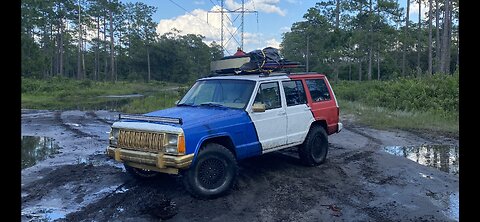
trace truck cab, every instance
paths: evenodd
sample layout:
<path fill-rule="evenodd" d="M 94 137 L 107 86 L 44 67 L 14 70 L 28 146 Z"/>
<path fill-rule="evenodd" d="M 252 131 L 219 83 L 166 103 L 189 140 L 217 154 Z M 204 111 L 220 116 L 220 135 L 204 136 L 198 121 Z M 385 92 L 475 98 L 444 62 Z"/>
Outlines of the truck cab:
<path fill-rule="evenodd" d="M 138 178 L 150 178 L 160 173 L 181 174 L 186 191 L 199 198 L 211 198 L 226 194 L 230 191 L 238 172 L 237 162 L 243 159 L 282 149 L 296 146 L 301 160 L 305 165 L 314 166 L 321 164 L 326 160 L 328 149 L 328 135 L 340 132 L 343 126 L 339 121 L 339 107 L 332 89 L 325 75 L 316 73 L 274 73 L 267 75 L 261 74 L 214 76 L 199 79 L 174 107 L 139 115 L 120 114 L 119 120 L 112 125 L 107 155 L 123 163 L 127 172 Z"/>

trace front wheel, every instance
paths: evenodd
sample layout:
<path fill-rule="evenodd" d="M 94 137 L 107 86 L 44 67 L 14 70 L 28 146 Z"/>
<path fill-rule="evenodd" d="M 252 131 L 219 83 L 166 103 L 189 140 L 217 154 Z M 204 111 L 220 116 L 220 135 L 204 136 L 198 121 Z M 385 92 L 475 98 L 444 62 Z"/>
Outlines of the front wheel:
<path fill-rule="evenodd" d="M 310 166 L 316 166 L 321 164 L 325 162 L 328 151 L 328 136 L 323 127 L 316 126 L 311 128 L 303 144 L 299 148 L 299 154 L 300 158 L 305 165 Z"/>
<path fill-rule="evenodd" d="M 237 161 L 232 153 L 222 145 L 212 143 L 207 145 L 200 150 L 194 163 L 183 175 L 183 182 L 187 191 L 193 196 L 202 199 L 218 197 L 229 192 L 236 178 L 238 171 Z"/>

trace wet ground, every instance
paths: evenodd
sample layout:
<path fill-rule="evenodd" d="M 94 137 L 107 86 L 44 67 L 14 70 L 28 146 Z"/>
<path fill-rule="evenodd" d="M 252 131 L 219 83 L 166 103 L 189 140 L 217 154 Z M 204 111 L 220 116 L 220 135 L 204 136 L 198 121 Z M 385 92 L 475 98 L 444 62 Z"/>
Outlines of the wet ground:
<path fill-rule="evenodd" d="M 22 170 L 21 175 L 22 221 L 195 221 L 459 221 L 458 139 L 426 132 L 416 133 L 397 130 L 383 131 L 361 126 L 342 116 L 345 128 L 342 132 L 329 137 L 330 148 L 326 163 L 317 167 L 305 167 L 300 164 L 295 149 L 280 151 L 241 161 L 238 181 L 229 195 L 212 200 L 198 200 L 189 196 L 181 185 L 179 177 L 166 175 L 147 181 L 138 181 L 127 175 L 121 165 L 104 156 L 110 124 L 118 118 L 118 113 L 105 111 L 58 111 L 22 110 Z"/>

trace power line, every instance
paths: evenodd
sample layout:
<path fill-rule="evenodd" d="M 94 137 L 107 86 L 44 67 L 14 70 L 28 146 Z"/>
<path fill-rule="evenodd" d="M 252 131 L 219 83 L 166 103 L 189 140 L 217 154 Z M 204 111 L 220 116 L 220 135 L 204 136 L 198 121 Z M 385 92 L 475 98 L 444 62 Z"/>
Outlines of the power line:
<path fill-rule="evenodd" d="M 182 9 L 186 12 L 192 15 L 194 14 L 192 14 L 183 7 L 178 4 L 172 0 L 169 0 L 169 1 Z"/>
<path fill-rule="evenodd" d="M 170 2 L 174 4 L 178 7 L 182 9 L 187 13 L 191 15 L 198 20 L 204 23 L 205 23 L 212 28 L 219 30 L 216 27 L 212 26 L 207 22 L 209 21 L 204 21 L 203 19 L 197 18 L 199 17 L 191 13 L 183 7 L 172 0 L 169 0 Z M 227 53 L 231 54 L 222 44 L 221 47 L 224 51 L 227 51 Z"/>
<path fill-rule="evenodd" d="M 223 46 L 228 44 L 228 43 L 235 34 L 238 29 L 232 34 L 232 33 L 227 27 L 222 24 L 224 24 L 223 19 L 224 21 L 224 4 L 223 6 L 224 1 L 222 0 L 221 1 L 221 13 L 221 44 L 222 48 L 226 48 Z M 224 45 L 223 41 L 224 43 L 224 33 L 223 31 L 224 27 L 229 32 L 231 36 Z M 233 25 L 234 21 L 238 18 L 238 16 L 235 18 L 233 22 L 232 21 L 228 15 L 227 18 Z M 217 6 L 212 0 L 209 1 L 213 4 L 211 5 Z M 207 12 L 207 24 L 208 22 L 208 13 L 214 11 L 211 11 Z M 238 43 L 236 44 L 240 44 L 237 39 L 234 38 L 234 40 Z M 217 12 L 216 10 L 215 12 Z M 231 54 L 230 52 L 229 54 Z M 217 1 L 218 3 L 218 0 Z"/>
<path fill-rule="evenodd" d="M 213 6 L 218 6 L 211 0 L 209 1 L 211 2 Z M 217 1 L 218 3 L 218 0 Z"/>
<path fill-rule="evenodd" d="M 247 13 L 256 13 L 257 17 L 257 32 L 258 30 L 258 12 L 254 10 L 245 10 L 245 0 L 242 0 L 242 4 L 240 8 L 233 10 L 225 10 L 223 6 L 224 0 L 220 0 L 221 2 L 221 8 L 219 12 L 218 10 L 212 11 L 208 11 L 208 13 L 219 13 L 221 14 L 221 41 L 222 49 L 225 44 L 224 43 L 223 41 L 224 37 L 223 30 L 224 26 L 223 17 L 225 13 L 239 13 L 241 16 L 241 20 L 240 27 L 237 27 L 237 28 L 233 34 L 232 34 L 228 28 L 227 29 L 229 32 L 231 36 L 227 42 L 228 43 L 232 38 L 239 44 L 241 49 L 243 49 L 244 45 L 244 14 Z M 237 39 L 233 36 L 237 32 L 239 28 L 241 29 L 240 33 L 241 37 L 241 43 L 239 43 Z M 232 24 L 235 22 L 239 15 L 237 15 L 237 16 L 232 23 L 232 21 L 227 15 L 227 17 Z M 213 0 L 210 0 L 211 3 L 215 5 L 212 1 Z M 208 19 L 208 14 L 207 15 L 207 21 Z M 253 0 L 252 3 L 254 4 Z"/>

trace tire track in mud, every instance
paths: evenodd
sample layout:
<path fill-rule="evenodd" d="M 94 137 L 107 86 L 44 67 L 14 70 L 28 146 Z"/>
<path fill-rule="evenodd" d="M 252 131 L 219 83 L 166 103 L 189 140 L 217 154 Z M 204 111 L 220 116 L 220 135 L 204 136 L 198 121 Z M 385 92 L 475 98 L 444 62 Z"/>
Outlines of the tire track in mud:
<path fill-rule="evenodd" d="M 381 140 L 372 136 L 365 132 L 359 129 L 357 129 L 361 127 L 347 127 L 348 130 L 360 135 L 367 138 L 369 140 L 369 144 L 368 142 L 367 146 L 377 145 L 377 146 L 382 144 Z"/>
<path fill-rule="evenodd" d="M 101 138 L 97 135 L 95 135 L 84 132 L 76 128 L 75 128 L 68 124 L 64 122 L 64 121 L 61 116 L 63 112 L 59 111 L 56 111 L 54 115 L 55 117 L 55 121 L 63 127 L 78 136 L 84 137 Z M 83 116 L 81 117 L 84 119 L 85 119 Z"/>
<path fill-rule="evenodd" d="M 233 187 L 230 196 L 228 198 L 231 203 L 236 203 L 230 208 L 232 213 L 239 215 L 248 212 L 253 212 L 257 209 L 252 209 L 252 203 L 257 203 L 262 198 L 262 194 L 270 187 L 270 183 L 265 176 L 252 174 L 251 172 L 258 170 L 254 167 L 250 166 L 247 164 L 241 164 L 238 176 L 236 182 Z"/>
<path fill-rule="evenodd" d="M 115 122 L 113 121 L 109 121 L 105 119 L 101 118 L 93 111 L 90 111 L 86 112 L 86 115 L 91 117 L 98 121 L 103 123 L 107 125 L 111 125 Z"/>
<path fill-rule="evenodd" d="M 381 172 L 377 170 L 377 164 L 375 159 L 373 156 L 382 143 L 380 140 L 361 130 L 361 127 L 356 127 L 348 126 L 346 129 L 367 139 L 367 144 L 357 149 L 345 152 L 340 155 L 338 159 L 333 159 L 332 163 L 336 165 L 330 166 L 341 175 L 348 178 L 346 171 L 340 166 L 348 164 L 357 164 L 362 178 L 362 181 L 382 185 L 386 183 L 390 183 L 395 179 L 390 176 L 386 177 Z M 384 206 L 365 206 L 365 203 L 360 203 L 355 199 L 364 200 L 372 200 L 375 196 L 373 192 L 367 189 L 358 189 L 359 187 L 363 187 L 363 184 L 350 184 L 340 189 L 347 189 L 348 191 L 330 193 L 330 197 L 338 200 L 343 204 L 349 205 L 356 209 L 365 212 L 372 219 L 382 221 L 391 221 L 395 215 L 389 215 L 388 212 L 389 207 L 396 205 L 393 203 L 388 203 Z M 355 197 L 353 200 L 351 193 Z M 347 193 L 350 195 L 345 195 Z"/>
<path fill-rule="evenodd" d="M 173 178 L 169 178 L 165 177 L 153 178 L 143 181 L 135 180 L 132 177 L 102 198 L 84 207 L 78 211 L 69 214 L 59 221 L 83 221 L 87 218 L 94 221 L 121 221 L 127 218 L 131 221 L 152 221 L 165 220 L 174 216 L 179 212 L 175 202 L 168 196 L 175 192 L 175 187 L 178 187 L 177 181 Z M 166 193 L 165 189 L 171 191 Z"/>
<path fill-rule="evenodd" d="M 104 178 L 99 175 L 111 175 L 115 174 L 119 171 L 113 167 L 105 166 L 100 166 L 96 167 L 88 164 L 77 164 L 73 165 L 65 165 L 52 170 L 45 170 L 49 172 L 43 177 L 22 187 L 22 192 L 29 194 L 22 198 L 22 203 L 28 202 L 37 201 L 62 188 L 69 187 L 68 184 L 72 184 L 79 185 L 93 183 L 101 183 Z M 78 186 L 76 190 L 76 195 L 84 195 L 88 192 L 79 189 L 83 186 Z"/>

